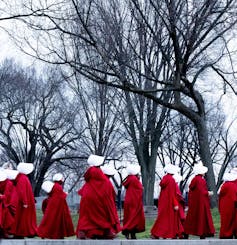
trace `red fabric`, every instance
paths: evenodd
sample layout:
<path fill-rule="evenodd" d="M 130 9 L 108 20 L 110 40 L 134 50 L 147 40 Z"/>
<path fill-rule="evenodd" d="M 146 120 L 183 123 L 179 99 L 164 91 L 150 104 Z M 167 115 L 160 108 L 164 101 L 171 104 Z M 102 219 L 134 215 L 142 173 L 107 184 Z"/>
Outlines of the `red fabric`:
<path fill-rule="evenodd" d="M 126 189 L 126 192 L 124 202 L 124 212 L 123 227 L 122 229 L 123 233 L 132 232 L 136 233 L 145 231 L 145 218 L 143 206 L 143 199 L 142 201 L 143 193 L 143 187 L 137 176 L 131 175 L 129 175 L 126 180 L 123 184 Z"/>
<path fill-rule="evenodd" d="M 221 224 L 219 236 L 221 238 L 231 238 L 234 236 L 235 232 L 237 209 L 236 211 L 237 197 L 237 187 L 234 181 L 225 181 L 221 187 L 219 195 L 219 203 L 218 201 L 219 206 L 220 218 Z"/>
<path fill-rule="evenodd" d="M 94 238 L 98 237 L 105 238 L 113 238 L 113 233 L 118 233 L 120 230 L 120 226 L 117 212 L 115 204 L 115 194 L 114 189 L 111 183 L 107 177 L 103 173 L 101 169 L 93 166 L 89 168 L 86 172 L 84 176 L 86 182 L 83 186 L 78 192 L 81 197 L 80 205 L 79 210 L 79 217 L 76 232 L 78 238 Z"/>
<path fill-rule="evenodd" d="M 235 221 L 235 226 L 234 233 L 234 237 L 237 237 L 237 211 L 236 210 Z M 236 181 L 232 181 L 235 183 L 237 189 L 237 180 L 234 180 Z M 237 210 L 237 203 L 236 205 L 236 208 Z"/>
<path fill-rule="evenodd" d="M 45 210 L 46 210 L 49 198 L 48 196 L 47 198 L 45 198 L 42 202 L 42 207 L 41 207 L 43 214 L 45 214 Z"/>
<path fill-rule="evenodd" d="M 16 208 L 18 200 L 18 197 L 15 188 L 13 184 L 10 180 L 0 181 L 0 228 L 2 229 L 3 233 L 3 237 L 8 237 L 8 235 L 12 235 L 15 234 L 15 220 Z"/>
<path fill-rule="evenodd" d="M 176 224 L 174 225 L 176 226 L 178 231 L 177 233 L 177 237 L 179 238 L 183 238 L 184 232 L 184 227 L 183 227 L 185 219 L 185 213 L 184 209 L 185 205 L 185 202 L 179 187 L 177 183 L 176 184 L 176 196 L 174 202 L 174 206 L 178 206 L 178 210 L 175 213 L 176 218 L 175 221 Z"/>
<path fill-rule="evenodd" d="M 45 207 L 44 215 L 42 220 L 38 228 L 38 235 L 43 238 L 56 239 L 62 239 L 65 237 L 67 237 L 75 235 L 72 221 L 69 208 L 68 207 L 66 199 L 67 194 L 63 191 L 62 187 L 59 183 L 55 183 L 51 192 L 46 200 L 47 200 L 47 204 Z"/>
<path fill-rule="evenodd" d="M 160 195 L 158 201 L 158 215 L 156 220 L 151 230 L 151 235 L 155 238 L 177 238 L 183 231 L 179 210 L 177 210 L 177 211 L 173 208 L 179 204 L 180 192 L 179 188 L 171 174 L 166 174 L 162 179 L 160 183 L 161 190 Z M 177 194 L 177 190 L 179 190 L 178 192 Z"/>
<path fill-rule="evenodd" d="M 214 227 L 210 209 L 210 202 L 209 198 L 208 191 L 205 179 L 200 175 L 196 175 L 192 180 L 189 187 L 188 202 L 188 210 L 186 218 L 184 225 L 185 233 L 188 234 L 206 237 L 214 236 L 215 232 L 215 228 Z"/>
<path fill-rule="evenodd" d="M 111 219 L 115 221 L 115 225 L 113 225 L 111 229 L 111 233 L 116 234 L 120 232 L 121 230 L 121 228 L 118 216 L 116 204 L 115 199 L 116 201 L 116 193 L 112 184 L 110 180 L 110 176 L 106 175 L 105 176 L 107 177 L 108 183 L 108 187 L 110 194 L 111 198 L 113 199 L 111 205 L 110 203 L 111 207 L 111 211 L 109 212 L 112 212 L 114 217 Z"/>
<path fill-rule="evenodd" d="M 35 205 L 35 201 L 33 193 L 31 184 L 28 178 L 25 174 L 19 173 L 16 178 L 15 181 L 16 185 L 16 189 L 19 199 L 18 204 L 16 210 L 16 236 L 25 237 L 31 237 L 37 235 L 36 211 Z M 27 208 L 23 207 L 23 205 L 27 205 Z"/>

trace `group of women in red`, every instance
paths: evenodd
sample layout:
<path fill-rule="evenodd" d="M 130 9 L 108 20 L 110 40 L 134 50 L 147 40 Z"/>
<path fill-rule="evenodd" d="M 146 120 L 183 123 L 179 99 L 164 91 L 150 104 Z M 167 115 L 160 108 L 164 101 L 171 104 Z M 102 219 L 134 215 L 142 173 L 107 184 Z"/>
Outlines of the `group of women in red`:
<path fill-rule="evenodd" d="M 63 190 L 63 175 L 59 173 L 54 175 L 52 181 L 46 180 L 41 187 L 48 195 L 42 203 L 43 218 L 37 227 L 35 201 L 28 175 L 33 171 L 33 163 L 19 163 L 16 170 L 8 169 L 0 170 L 0 238 L 21 238 L 38 236 L 42 238 L 61 239 L 75 235 L 79 239 L 114 239 L 120 231 L 128 239 L 136 239 L 136 233 L 145 231 L 145 218 L 143 206 L 143 187 L 139 179 L 140 165 L 128 165 L 126 169 L 126 175 L 123 179 L 123 185 L 126 190 L 124 202 L 124 212 L 122 226 L 119 219 L 115 201 L 116 194 L 110 179 L 116 173 L 115 169 L 108 165 L 104 165 L 104 156 L 91 155 L 88 159 L 89 167 L 84 175 L 85 183 L 78 192 L 81 198 L 78 212 L 79 216 L 77 226 L 75 231 L 66 199 L 67 195 Z M 182 180 L 179 167 L 169 164 L 164 167 L 165 174 L 160 183 L 161 190 L 158 205 L 158 215 L 151 229 L 151 239 L 186 239 L 191 235 L 198 236 L 202 239 L 213 236 L 215 232 L 211 213 L 209 196 L 213 193 L 208 190 L 204 176 L 208 169 L 202 163 L 194 164 L 193 172 L 194 176 L 189 185 L 188 200 L 188 209 L 185 215 L 184 202 L 178 183 Z M 218 192 L 219 196 L 219 208 L 221 223 L 219 238 L 237 238 L 237 169 L 234 168 L 223 176 L 224 181 Z"/>
<path fill-rule="evenodd" d="M 136 165 L 129 165 L 126 169 L 126 178 L 123 179 L 123 185 L 126 189 L 126 193 L 124 201 L 124 210 L 123 225 L 120 229 L 120 227 L 115 207 L 111 208 L 114 204 L 113 200 L 110 205 L 107 199 L 114 200 L 115 195 L 111 182 L 104 178 L 107 171 L 107 177 L 114 175 L 114 172 L 103 167 L 98 167 L 103 164 L 104 158 L 100 157 L 101 162 L 96 155 L 87 161 L 92 165 L 87 171 L 85 175 L 86 183 L 79 192 L 81 199 L 79 214 L 79 219 L 76 234 L 79 239 L 94 238 L 109 239 L 114 238 L 121 229 L 123 235 L 128 239 L 136 239 L 136 233 L 141 232 L 145 230 L 145 220 L 142 200 L 143 188 L 139 179 L 140 167 Z M 215 236 L 215 230 L 211 212 L 210 201 L 210 197 L 214 193 L 208 190 L 206 181 L 204 177 L 208 170 L 201 162 L 194 164 L 193 171 L 193 177 L 189 183 L 188 200 L 188 208 L 186 212 L 184 199 L 179 188 L 179 183 L 182 179 L 180 172 L 180 168 L 171 164 L 167 164 L 164 169 L 165 174 L 160 183 L 161 190 L 158 203 L 158 215 L 151 229 L 151 238 L 156 239 L 188 239 L 189 235 L 197 236 L 201 239 Z M 223 178 L 223 183 L 219 191 L 219 208 L 221 223 L 219 237 L 223 239 L 237 238 L 237 169 L 232 169 L 230 173 L 226 173 Z M 113 191 L 107 190 L 105 186 L 109 189 Z M 98 204 L 98 207 L 93 204 Z M 106 212 L 103 207 L 106 207 Z"/>
<path fill-rule="evenodd" d="M 186 216 L 184 210 L 184 200 L 181 194 L 178 184 L 182 178 L 179 173 L 180 169 L 176 166 L 170 164 L 166 165 L 165 170 L 166 174 L 162 179 L 160 183 L 161 190 L 159 200 L 157 218 L 151 230 L 151 237 L 155 239 L 161 238 L 180 239 L 187 239 L 190 235 L 199 236 L 201 240 L 209 237 L 213 237 L 215 234 L 215 229 L 213 223 L 210 206 L 210 197 L 213 193 L 212 191 L 208 191 L 207 184 L 204 176 L 208 169 L 201 163 L 194 164 L 193 172 L 194 176 L 189 184 L 188 201 L 188 208 Z M 223 179 L 223 183 L 219 189 L 218 194 L 218 207 L 220 215 L 220 229 L 219 238 L 224 239 L 230 239 L 237 238 L 237 168 L 233 168 L 230 172 L 224 174 Z"/>
<path fill-rule="evenodd" d="M 115 193 L 114 188 L 109 179 L 116 173 L 113 168 L 106 166 L 101 166 L 104 161 L 104 157 L 95 155 L 91 155 L 88 160 L 90 166 L 84 175 L 85 183 L 78 192 L 81 197 L 78 223 L 76 231 L 76 235 L 78 239 L 113 239 L 121 231 L 127 238 L 136 239 L 136 232 L 141 232 L 145 230 L 145 218 L 142 201 L 143 188 L 138 176 L 140 169 L 139 167 L 127 167 L 126 177 L 123 183 L 126 189 L 126 193 L 124 203 L 124 213 L 123 226 L 121 227 L 117 212 L 115 201 Z"/>
<path fill-rule="evenodd" d="M 194 165 L 193 171 L 195 175 L 189 186 L 188 201 L 188 210 L 186 216 L 184 210 L 184 200 L 181 194 L 178 184 L 181 179 L 182 179 L 179 173 L 179 169 L 177 166 L 170 164 L 166 165 L 165 170 L 166 174 L 162 179 L 160 183 L 161 189 L 158 206 L 158 216 L 151 230 L 151 234 L 152 238 L 176 239 L 177 238 L 181 239 L 188 238 L 189 235 L 194 235 L 202 238 L 214 236 L 215 230 L 211 214 L 209 197 L 212 193 L 208 191 L 204 175 L 207 171 L 206 167 L 200 163 Z"/>
<path fill-rule="evenodd" d="M 53 177 L 53 181 L 47 181 L 43 183 L 42 188 L 48 193 L 48 197 L 43 202 L 42 208 L 44 215 L 38 227 L 37 225 L 35 200 L 31 184 L 27 175 L 29 175 L 33 170 L 33 163 L 25 163 L 21 162 L 18 165 L 16 170 L 10 169 L 1 169 L 0 172 L 0 238 L 7 238 L 22 239 L 26 237 L 31 238 L 37 236 L 44 238 L 59 239 L 68 236 L 73 236 L 75 233 L 69 209 L 66 200 L 67 194 L 63 191 L 62 184 L 63 179 L 61 174 L 57 174 Z"/>
<path fill-rule="evenodd" d="M 42 205 L 43 217 L 37 227 L 35 200 L 31 185 L 28 176 L 33 170 L 33 163 L 18 163 L 17 170 L 7 169 L 0 169 L 0 238 L 13 238 L 17 239 L 38 236 L 42 238 L 55 239 L 61 239 L 75 235 L 79 239 L 114 239 L 118 233 L 122 231 L 127 238 L 135 238 L 135 233 L 140 232 L 145 230 L 145 219 L 142 202 L 142 198 L 143 188 L 138 176 L 140 169 L 139 167 L 127 167 L 127 177 L 124 183 L 127 192 L 124 203 L 124 218 L 123 225 L 121 228 L 115 201 L 116 194 L 110 179 L 115 173 L 115 170 L 107 165 L 101 166 L 104 162 L 104 157 L 95 155 L 91 155 L 88 159 L 89 167 L 84 175 L 85 183 L 77 193 L 81 196 L 78 223 L 75 231 L 69 209 L 66 201 L 67 193 L 64 192 L 62 186 L 64 179 L 62 174 L 58 173 L 54 175 L 52 181 L 48 180 L 42 183 L 42 189 L 47 193 L 47 197 L 43 200 Z"/>
<path fill-rule="evenodd" d="M 33 164 L 29 163 L 24 163 L 22 162 L 17 165 L 17 170 L 8 169 L 0 171 L 0 238 L 16 238 L 33 237 L 37 235 L 36 211 L 35 206 L 35 201 L 32 189 L 31 184 L 27 175 L 33 171 Z"/>

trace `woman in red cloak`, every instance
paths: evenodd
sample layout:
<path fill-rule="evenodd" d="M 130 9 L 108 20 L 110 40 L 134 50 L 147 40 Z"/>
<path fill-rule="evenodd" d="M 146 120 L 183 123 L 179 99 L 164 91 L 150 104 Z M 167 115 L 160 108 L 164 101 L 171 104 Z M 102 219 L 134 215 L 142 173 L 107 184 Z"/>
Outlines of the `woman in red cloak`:
<path fill-rule="evenodd" d="M 31 173 L 32 172 L 34 167 L 32 163 L 24 163 L 22 162 L 18 164 L 17 169 L 19 173 L 16 177 L 15 181 L 15 185 L 19 200 L 18 203 L 16 210 L 16 231 L 15 236 L 16 238 L 33 237 L 37 235 L 36 211 L 34 195 L 31 184 L 27 175 Z"/>
<path fill-rule="evenodd" d="M 50 181 L 45 181 L 42 186 L 42 188 L 48 195 L 47 201 L 44 206 L 44 215 L 42 220 L 38 228 L 38 234 L 41 238 L 58 239 L 64 239 L 64 237 L 69 237 L 75 235 L 74 231 L 74 227 L 72 221 L 70 213 L 66 200 L 67 194 L 63 190 L 60 184 L 56 182 L 54 183 Z"/>
<path fill-rule="evenodd" d="M 18 202 L 17 194 L 14 186 L 11 180 L 7 179 L 7 174 L 5 170 L 0 170 L 0 238 L 13 238 L 13 237 L 15 233 L 15 219 L 17 200 Z"/>
<path fill-rule="evenodd" d="M 138 165 L 130 165 L 126 168 L 128 177 L 123 181 L 123 186 L 125 187 L 126 191 L 124 202 L 124 215 L 122 233 L 128 239 L 136 239 L 136 233 L 142 232 L 145 231 L 145 218 L 143 206 L 143 187 L 139 179 L 140 166 Z"/>
<path fill-rule="evenodd" d="M 56 183 L 60 184 L 62 187 L 63 188 L 64 177 L 63 176 L 61 173 L 56 173 L 53 177 L 53 182 Z M 46 209 L 49 198 L 49 196 L 43 200 L 42 205 L 42 211 L 44 215 Z M 65 193 L 66 195 L 68 194 L 66 193 Z"/>
<path fill-rule="evenodd" d="M 117 218 L 116 218 L 118 221 L 117 226 L 116 224 L 115 229 L 112 230 L 112 233 L 116 234 L 121 231 L 120 222 L 119 224 L 119 219 L 117 214 L 118 214 L 116 206 L 116 193 L 113 185 L 110 179 L 112 178 L 112 181 L 117 181 L 114 179 L 114 175 L 115 175 L 117 171 L 116 170 L 113 166 L 106 164 L 108 165 L 104 165 L 100 167 L 103 172 L 108 179 L 109 180 L 108 185 L 111 185 L 112 196 L 114 197 L 114 204 L 115 202 L 114 209 L 114 214 L 117 215 Z"/>
<path fill-rule="evenodd" d="M 173 175 L 178 173 L 180 169 L 176 165 L 169 164 L 165 166 L 164 170 L 167 174 L 163 177 L 160 183 L 161 190 L 160 195 L 158 201 L 158 215 L 156 220 L 151 230 L 151 237 L 154 239 L 159 239 L 160 237 L 166 239 L 168 238 L 173 239 L 178 238 L 181 232 L 179 225 L 181 225 L 181 221 L 177 219 L 179 219 L 179 205 L 177 191 L 177 184 L 174 180 Z"/>
<path fill-rule="evenodd" d="M 178 233 L 177 237 L 180 239 L 183 239 L 184 237 L 184 227 L 183 227 L 185 219 L 185 210 L 184 212 L 185 206 L 185 202 L 179 187 L 179 185 L 182 180 L 182 176 L 178 173 L 177 173 L 173 175 L 174 180 L 175 178 L 176 186 L 176 197 L 178 204 L 177 217 L 176 222 L 177 220 Z"/>
<path fill-rule="evenodd" d="M 237 186 L 235 182 L 237 178 L 236 174 L 230 173 L 225 173 L 223 177 L 224 182 L 223 183 L 220 188 L 219 195 L 219 200 L 218 204 L 219 208 L 220 218 L 221 223 L 219 237 L 222 239 L 231 239 L 235 237 L 236 220 L 237 214 Z"/>
<path fill-rule="evenodd" d="M 206 181 L 204 178 L 205 173 L 209 170 L 201 163 L 199 163 L 194 165 L 193 171 L 195 176 L 192 180 L 189 186 L 188 201 L 188 210 L 186 218 L 184 224 L 184 228 L 187 239 L 189 234 L 199 236 L 201 240 L 206 238 L 204 237 L 212 237 L 215 233 L 215 229 L 213 223 L 210 207 L 210 203 L 209 196 L 213 193 L 208 191 Z"/>
<path fill-rule="evenodd" d="M 114 196 L 114 191 L 112 186 L 108 178 L 107 178 L 99 167 L 104 163 L 104 157 L 95 155 L 91 155 L 88 159 L 88 163 L 90 166 L 84 175 L 85 183 L 78 193 L 81 197 L 79 211 L 79 215 L 78 224 L 76 230 L 76 234 L 78 239 L 113 239 L 119 231 L 119 223 L 118 216 L 115 205 Z"/>

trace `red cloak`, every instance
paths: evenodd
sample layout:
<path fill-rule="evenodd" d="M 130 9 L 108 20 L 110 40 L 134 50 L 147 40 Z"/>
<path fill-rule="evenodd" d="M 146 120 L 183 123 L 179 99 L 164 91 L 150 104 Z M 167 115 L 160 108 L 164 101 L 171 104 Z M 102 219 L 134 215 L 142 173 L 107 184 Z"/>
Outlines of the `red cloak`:
<path fill-rule="evenodd" d="M 177 198 L 178 197 L 177 190 L 178 186 L 171 174 L 166 174 L 162 179 L 160 183 L 161 190 L 160 195 L 158 201 L 158 215 L 156 220 L 151 230 L 151 235 L 155 238 L 177 238 L 183 230 L 181 223 L 179 210 L 175 210 L 174 207 L 179 205 Z"/>
<path fill-rule="evenodd" d="M 116 204 L 116 193 L 114 189 L 114 187 L 111 182 L 110 180 L 110 176 L 106 175 L 105 176 L 107 177 L 108 183 L 108 189 L 110 189 L 111 194 L 110 194 L 112 198 L 113 196 L 114 203 L 111 203 L 111 211 L 114 215 L 116 217 L 112 218 L 115 219 L 116 224 L 112 226 L 111 232 L 114 234 L 116 234 L 120 232 L 121 230 L 120 221 L 119 221 L 117 209 Z"/>
<path fill-rule="evenodd" d="M 31 184 L 28 178 L 25 174 L 19 173 L 16 178 L 15 181 L 16 185 L 16 189 L 18 196 L 19 199 L 16 210 L 16 236 L 25 237 L 32 237 L 37 235 L 37 234 L 36 212 L 34 194 L 33 193 Z M 27 207 L 22 206 L 27 204 Z"/>
<path fill-rule="evenodd" d="M 183 238 L 184 229 L 183 224 L 184 226 L 185 216 L 185 212 L 184 210 L 185 206 L 185 202 L 181 192 L 178 184 L 176 182 L 176 197 L 178 204 L 179 210 L 178 208 L 177 212 L 174 214 L 177 215 L 176 220 L 177 224 L 176 225 L 178 228 L 178 232 L 177 236 L 180 238 Z"/>
<path fill-rule="evenodd" d="M 42 203 L 41 209 L 42 209 L 43 214 L 45 214 L 46 209 L 50 196 L 49 196 L 43 200 Z"/>
<path fill-rule="evenodd" d="M 50 196 L 46 199 L 47 201 L 47 205 L 45 206 L 44 215 L 42 220 L 38 228 L 38 234 L 41 238 L 58 239 L 62 239 L 65 237 L 67 237 L 75 235 L 74 228 L 71 217 L 69 208 L 66 200 L 67 194 L 63 191 L 62 187 L 59 183 L 55 183 L 52 190 L 49 195 Z"/>
<path fill-rule="evenodd" d="M 137 176 L 133 175 L 129 175 L 126 180 L 123 184 L 126 188 L 126 192 L 124 202 L 124 213 L 123 226 L 122 231 L 127 233 L 128 232 L 132 232 L 136 233 L 145 231 L 145 218 L 143 206 L 143 199 L 142 201 L 143 193 L 143 187 Z"/>
<path fill-rule="evenodd" d="M 5 181 L 1 181 L 0 184 L 0 211 L 0 228 L 2 229 L 3 233 L 3 237 L 8 238 L 9 235 L 14 235 L 15 233 L 15 220 L 16 208 L 18 200 L 18 197 L 16 192 L 15 187 L 11 181 L 7 179 Z"/>
<path fill-rule="evenodd" d="M 237 187 L 234 181 L 225 181 L 221 187 L 219 195 L 219 203 L 218 201 L 219 207 L 220 219 L 221 223 L 219 237 L 222 238 L 231 238 L 235 235 L 236 221 L 237 209 L 236 211 L 237 203 Z"/>
<path fill-rule="evenodd" d="M 202 175 L 196 175 L 192 180 L 189 186 L 188 201 L 188 210 L 185 222 L 184 223 L 184 229 L 186 234 L 189 234 L 198 236 L 207 237 L 214 236 L 215 232 L 215 229 L 213 223 L 210 207 L 210 202 L 206 182 Z"/>
<path fill-rule="evenodd" d="M 101 169 L 93 166 L 89 168 L 86 172 L 84 176 L 86 182 L 83 186 L 78 192 L 79 195 L 81 195 L 81 199 L 80 203 L 78 224 L 76 230 L 76 234 L 78 238 L 103 238 L 105 239 L 110 238 L 114 238 L 115 234 L 120 231 L 120 226 L 118 216 L 116 209 L 114 195 L 114 190 L 112 185 L 108 178 L 104 175 Z"/>

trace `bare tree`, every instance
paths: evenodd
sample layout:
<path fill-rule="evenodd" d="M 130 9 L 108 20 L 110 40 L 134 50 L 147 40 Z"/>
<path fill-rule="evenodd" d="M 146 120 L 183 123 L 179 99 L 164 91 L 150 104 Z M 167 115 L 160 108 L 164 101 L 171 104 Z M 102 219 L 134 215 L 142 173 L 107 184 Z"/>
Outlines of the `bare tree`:
<path fill-rule="evenodd" d="M 122 102 L 121 94 L 117 91 L 105 85 L 102 85 L 91 83 L 86 79 L 79 76 L 68 80 L 70 87 L 73 91 L 80 107 L 78 108 L 81 122 L 85 127 L 80 143 L 85 154 L 91 153 L 105 156 L 109 159 L 114 159 L 121 160 L 126 154 L 126 150 L 129 146 L 129 142 L 125 140 L 125 131 L 122 126 L 120 118 L 120 112 L 124 110 L 124 105 Z"/>
<path fill-rule="evenodd" d="M 11 62 L 6 62 L 1 69 L 1 82 L 3 89 L 1 92 L 1 106 L 0 131 L 1 137 L 0 144 L 1 148 L 11 161 L 15 167 L 21 161 L 31 162 L 34 163 L 35 169 L 34 173 L 30 176 L 36 197 L 39 192 L 46 173 L 54 163 L 59 163 L 71 159 L 78 159 L 77 149 L 75 147 L 75 141 L 78 141 L 80 136 L 74 127 L 74 119 L 76 115 L 75 111 L 70 106 L 70 111 L 67 107 L 66 101 L 63 102 L 60 91 L 61 82 L 55 73 L 48 76 L 47 84 L 42 80 L 18 67 Z"/>
<path fill-rule="evenodd" d="M 213 116 L 217 126 L 215 127 L 214 125 L 213 129 L 210 134 L 211 135 L 211 139 L 212 145 L 211 145 L 213 161 L 216 166 L 218 172 L 216 185 L 218 190 L 223 181 L 222 179 L 225 172 L 228 172 L 232 167 L 236 167 L 237 149 L 237 142 L 233 136 L 234 128 L 234 122 L 236 122 L 236 118 L 232 121 L 226 126 L 226 124 L 222 117 L 217 118 L 217 113 Z"/>
<path fill-rule="evenodd" d="M 164 132 L 161 145 L 158 150 L 159 163 L 163 164 L 166 160 L 172 163 L 175 163 L 181 167 L 181 173 L 184 178 L 180 185 L 181 190 L 183 190 L 192 172 L 193 164 L 199 160 L 199 146 L 197 133 L 191 122 L 187 118 L 176 113 L 172 112 L 169 119 L 167 119 L 167 126 Z M 231 122 L 226 126 L 226 117 L 223 111 L 219 105 L 208 104 L 209 109 L 207 113 L 207 124 L 209 133 L 209 137 L 211 156 L 213 160 L 213 166 L 215 174 L 216 183 L 216 187 L 218 190 L 222 182 L 223 174 L 231 168 L 235 166 L 237 144 L 236 141 L 232 135 L 234 123 L 236 119 Z"/>
<path fill-rule="evenodd" d="M 159 161 L 164 167 L 164 163 L 167 162 L 178 165 L 181 170 L 181 175 L 183 176 L 183 180 L 180 184 L 181 191 L 183 190 L 192 172 L 193 166 L 200 159 L 199 154 L 199 146 L 196 132 L 190 120 L 178 113 L 174 111 L 170 113 L 170 116 L 167 120 L 166 127 L 163 134 L 162 143 L 158 150 L 158 155 Z"/>
<path fill-rule="evenodd" d="M 133 145 L 134 150 L 137 160 L 141 167 L 142 176 L 142 180 L 144 188 L 144 201 L 146 205 L 153 205 L 154 186 L 155 180 L 155 172 L 157 160 L 157 150 L 161 143 L 161 139 L 164 129 L 166 126 L 166 121 L 169 110 L 164 107 L 160 107 L 153 101 L 139 95 L 125 93 L 126 106 L 127 110 L 127 118 L 125 115 L 124 123 L 129 134 Z"/>
<path fill-rule="evenodd" d="M 219 65 L 226 53 L 230 54 L 228 48 L 228 35 L 236 23 L 235 13 L 237 1 L 231 0 L 224 1 L 220 0 L 213 1 L 205 0 L 199 2 L 182 0 L 156 1 L 151 0 L 147 1 L 132 0 L 128 1 L 103 1 L 91 0 L 86 1 L 74 0 L 69 0 L 60 3 L 50 4 L 39 2 L 35 6 L 31 0 L 27 6 L 27 14 L 31 11 L 32 15 L 30 19 L 24 18 L 24 23 L 34 30 L 35 35 L 38 30 L 37 46 L 32 42 L 27 42 L 34 52 L 30 54 L 50 63 L 69 65 L 75 71 L 90 79 L 99 83 L 142 95 L 161 105 L 177 111 L 191 120 L 197 130 L 200 154 L 202 160 L 209 169 L 207 177 L 209 188 L 213 189 L 216 195 L 215 181 L 210 150 L 206 120 L 205 104 L 203 99 L 204 93 L 199 87 L 201 75 L 205 74 L 209 69 L 213 69 L 230 88 L 234 89 L 233 85 L 223 76 L 223 71 Z M 155 62 L 145 59 L 139 47 L 142 46 L 137 30 L 149 38 L 145 52 L 151 51 L 151 56 L 157 58 Z M 137 81 L 136 76 L 144 77 L 152 83 L 157 85 L 153 89 L 141 87 Z M 172 99 L 168 101 L 159 95 L 163 90 L 172 92 Z M 80 53 L 75 58 L 72 56 L 76 38 L 78 47 L 82 48 Z M 163 68 L 157 73 L 157 59 Z M 95 61 L 93 66 L 89 65 L 95 57 L 100 58 Z M 136 63 L 141 63 L 143 69 L 137 69 Z M 121 34 L 118 41 L 118 29 L 114 26 L 118 26 Z M 119 18 L 114 18 L 115 8 Z M 39 49 L 39 42 L 45 46 Z M 218 50 L 214 49 L 218 46 Z"/>

